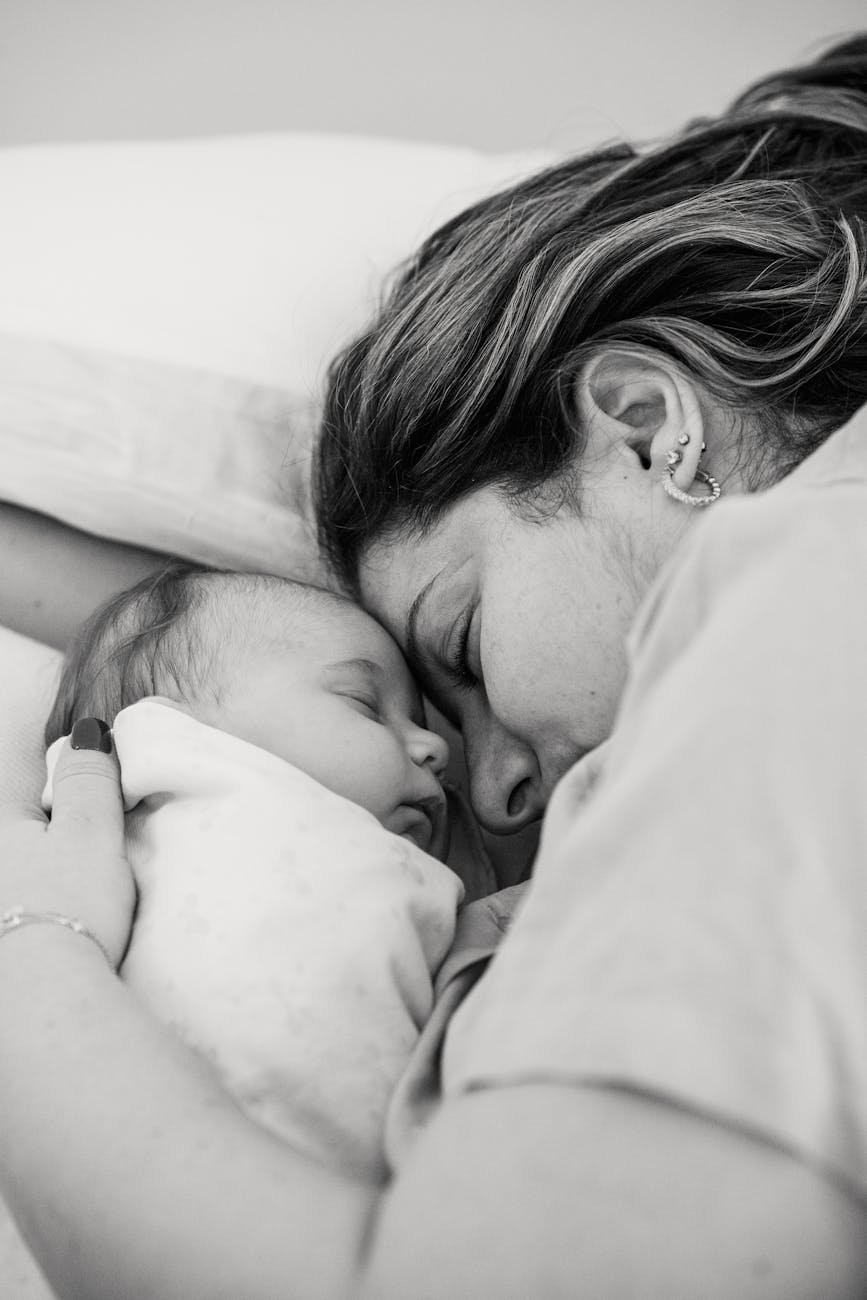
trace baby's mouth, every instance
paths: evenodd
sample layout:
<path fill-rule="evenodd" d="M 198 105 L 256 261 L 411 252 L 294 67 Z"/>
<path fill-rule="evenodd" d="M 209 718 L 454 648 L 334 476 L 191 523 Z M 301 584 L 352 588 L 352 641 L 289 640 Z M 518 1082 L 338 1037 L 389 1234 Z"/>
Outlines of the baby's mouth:
<path fill-rule="evenodd" d="M 440 858 L 444 857 L 448 847 L 448 833 L 445 801 L 431 797 L 410 805 L 403 805 L 398 810 L 394 829 L 401 836 L 408 839 L 422 850 Z"/>
<path fill-rule="evenodd" d="M 422 816 L 419 820 L 414 822 L 401 833 L 402 837 L 407 839 L 426 852 L 432 838 L 432 829 L 426 817 Z"/>

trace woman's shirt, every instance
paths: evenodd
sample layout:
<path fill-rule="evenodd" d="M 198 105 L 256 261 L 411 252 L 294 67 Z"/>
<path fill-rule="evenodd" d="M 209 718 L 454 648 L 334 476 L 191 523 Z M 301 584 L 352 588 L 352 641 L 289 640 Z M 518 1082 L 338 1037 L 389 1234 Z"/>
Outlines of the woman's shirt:
<path fill-rule="evenodd" d="M 625 1086 L 666 1100 L 799 1154 L 867 1200 L 867 409 L 783 482 L 766 493 L 724 500 L 711 509 L 646 599 L 631 638 L 631 674 L 614 733 L 602 752 L 578 764 L 560 784 L 549 807 L 533 882 L 486 973 L 454 1012 L 442 1052 L 440 1085 L 446 1094 L 532 1082 Z M 410 1128 L 399 1092 L 391 1130 L 404 1137 Z M 423 1039 L 430 1062 L 440 1058 Z"/>

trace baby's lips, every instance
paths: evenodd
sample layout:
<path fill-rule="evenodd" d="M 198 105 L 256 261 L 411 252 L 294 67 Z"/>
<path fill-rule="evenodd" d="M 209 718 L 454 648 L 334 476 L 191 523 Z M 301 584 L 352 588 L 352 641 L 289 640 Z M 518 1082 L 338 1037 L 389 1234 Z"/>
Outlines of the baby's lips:
<path fill-rule="evenodd" d="M 431 855 L 444 860 L 449 848 L 450 834 L 448 807 L 444 791 L 440 790 L 436 795 L 419 801 L 419 806 L 428 820 L 430 827 L 430 836 L 427 850 Z"/>
<path fill-rule="evenodd" d="M 409 839 L 419 847 L 433 856 L 443 858 L 447 852 L 449 835 L 447 807 L 444 796 L 429 796 L 400 806 L 390 821 L 389 829 Z"/>
<path fill-rule="evenodd" d="M 409 839 L 421 849 L 428 851 L 434 838 L 434 829 L 430 816 L 416 805 L 403 805 L 397 812 L 392 829 L 398 834 Z"/>

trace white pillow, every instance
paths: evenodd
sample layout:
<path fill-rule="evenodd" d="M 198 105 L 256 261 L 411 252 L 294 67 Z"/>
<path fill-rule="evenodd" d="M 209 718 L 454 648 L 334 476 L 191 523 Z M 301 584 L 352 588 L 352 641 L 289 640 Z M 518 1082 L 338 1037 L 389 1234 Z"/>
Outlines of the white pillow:
<path fill-rule="evenodd" d="M 89 532 L 227 567 L 269 571 L 314 580 L 320 575 L 308 504 L 308 472 L 316 404 L 283 390 L 214 373 L 9 334 L 0 334 L 0 451 L 4 468 L 0 484 L 0 498 L 57 518 Z"/>
<path fill-rule="evenodd" d="M 325 367 L 333 354 L 363 323 L 376 302 L 384 277 L 431 229 L 475 199 L 550 161 L 547 154 L 488 156 L 468 149 L 328 135 L 276 134 L 181 141 L 37 146 L 0 150 L 0 497 L 100 534 L 221 564 L 315 576 L 315 556 L 306 515 L 308 457 Z"/>

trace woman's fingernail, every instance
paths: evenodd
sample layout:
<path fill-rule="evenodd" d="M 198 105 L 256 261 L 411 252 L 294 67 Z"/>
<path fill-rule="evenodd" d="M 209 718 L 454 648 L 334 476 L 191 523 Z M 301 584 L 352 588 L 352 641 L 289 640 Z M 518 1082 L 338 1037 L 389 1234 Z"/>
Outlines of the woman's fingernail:
<path fill-rule="evenodd" d="M 77 720 L 72 727 L 70 739 L 71 749 L 76 750 L 92 750 L 110 754 L 112 750 L 112 741 L 110 729 L 107 723 L 100 719 L 92 717 Z"/>

